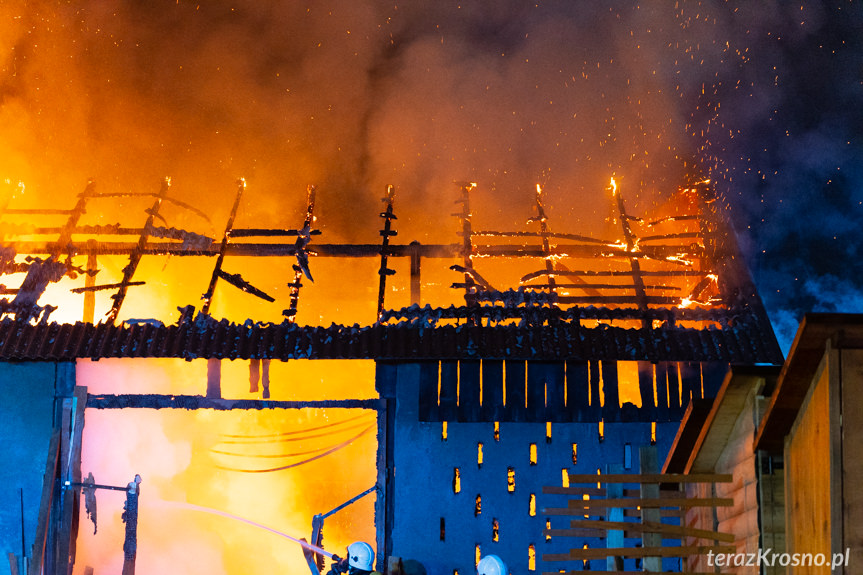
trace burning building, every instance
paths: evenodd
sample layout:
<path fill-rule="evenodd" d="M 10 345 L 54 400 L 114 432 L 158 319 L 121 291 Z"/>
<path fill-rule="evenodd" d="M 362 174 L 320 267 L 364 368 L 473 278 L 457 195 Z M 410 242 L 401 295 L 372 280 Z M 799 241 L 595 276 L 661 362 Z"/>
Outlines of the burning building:
<path fill-rule="evenodd" d="M 162 207 L 174 203 L 167 179 L 159 191 L 134 198 L 145 206 L 141 227 L 87 225 L 80 220 L 90 202 L 112 200 L 88 186 L 71 209 L 6 207 L 6 218 L 61 217 L 61 225 L 11 227 L 6 236 L 6 272 L 26 275 L 18 288 L 7 288 L 0 339 L 8 387 L 21 386 L 34 400 L 9 409 L 28 423 L 22 458 L 32 466 L 16 475 L 22 502 L 22 555 L 48 572 L 85 569 L 89 562 L 150 570 L 169 567 L 186 535 L 208 558 L 223 554 L 226 572 L 247 570 L 257 559 L 228 559 L 249 533 L 234 536 L 224 521 L 304 536 L 333 553 L 352 539 L 376 541 L 379 570 L 397 571 L 397 558 L 418 560 L 429 573 L 470 572 L 481 554 L 497 553 L 518 573 L 598 562 L 610 535 L 592 527 L 568 529 L 572 517 L 610 517 L 602 496 L 614 490 L 574 485 L 628 473 L 657 474 L 688 406 L 712 399 L 730 364 L 780 364 L 782 355 L 718 201 L 707 182 L 685 187 L 647 214 L 633 214 L 613 179 L 605 193 L 611 208 L 610 236 L 553 231 L 540 185 L 525 230 L 482 229 L 471 183 L 458 184 L 453 192 L 458 243 L 398 242 L 395 188 L 385 190 L 378 244 L 325 243 L 315 218 L 316 188 L 308 188 L 306 211 L 298 228 L 243 228 L 236 216 L 247 191 L 241 180 L 221 237 L 156 224 Z M 374 261 L 376 311 L 367 324 L 324 326 L 297 322 L 304 294 L 326 262 Z M 138 269 L 157 256 L 207 261 L 201 311 L 186 305 L 172 326 L 153 318 L 121 320 L 124 302 L 147 281 Z M 106 473 L 127 481 L 140 472 L 140 528 L 120 536 L 119 499 L 106 520 L 107 495 L 96 527 L 115 535 L 112 555 L 84 533 L 80 492 L 96 492 L 83 479 L 95 469 L 97 487 Z M 282 321 L 233 323 L 213 317 L 218 298 L 231 295 L 285 306 Z M 281 279 L 289 289 L 281 301 L 236 271 L 238 262 L 290 260 Z M 50 283 L 82 281 L 69 291 L 82 295 L 84 322 L 50 323 L 55 307 L 44 301 Z M 671 568 L 678 562 L 645 538 L 643 555 L 620 555 L 621 567 L 661 556 Z M 298 546 L 271 544 L 275 562 L 304 562 Z M 125 260 L 116 280 L 98 281 L 114 256 Z M 413 304 L 393 310 L 387 298 L 403 288 Z M 448 278 L 451 305 L 440 305 L 438 278 Z M 104 292 L 105 320 L 93 324 L 97 294 Z M 584 507 L 561 508 L 563 495 L 583 497 Z M 185 535 L 158 525 L 176 521 Z M 571 553 L 574 536 L 585 551 Z"/>
<path fill-rule="evenodd" d="M 835 253 L 852 254 L 846 267 L 817 257 L 842 285 L 860 274 L 855 242 L 842 242 L 841 231 L 856 229 L 854 132 L 861 106 L 840 87 L 856 85 L 860 5 L 770 5 L 690 0 L 650 4 L 602 1 L 474 4 L 356 2 L 68 2 L 8 0 L 0 5 L 0 369 L 4 437 L 0 534 L 10 571 L 96 573 L 108 571 L 240 573 L 307 568 L 294 538 L 306 537 L 330 553 L 357 539 L 375 544 L 379 570 L 410 571 L 418 560 L 429 573 L 471 573 L 479 555 L 499 554 L 515 573 L 587 569 L 674 569 L 702 562 L 705 554 L 782 539 L 778 522 L 754 536 L 751 480 L 759 470 L 748 456 L 746 416 L 759 420 L 769 396 L 781 418 L 789 399 L 798 412 L 803 380 L 770 387 L 782 354 L 742 257 L 762 248 L 753 270 L 806 277 L 799 237 L 815 230 Z M 779 469 L 782 431 L 760 437 L 769 470 Z M 741 250 L 726 220 L 726 200 L 747 218 Z M 843 300 L 823 274 L 802 289 Z M 799 290 L 770 288 L 764 298 L 796 302 Z M 841 212 L 836 226 L 810 225 L 800 212 L 817 222 Z M 738 468 L 716 453 L 747 454 Z M 745 380 L 722 379 L 731 364 Z"/>

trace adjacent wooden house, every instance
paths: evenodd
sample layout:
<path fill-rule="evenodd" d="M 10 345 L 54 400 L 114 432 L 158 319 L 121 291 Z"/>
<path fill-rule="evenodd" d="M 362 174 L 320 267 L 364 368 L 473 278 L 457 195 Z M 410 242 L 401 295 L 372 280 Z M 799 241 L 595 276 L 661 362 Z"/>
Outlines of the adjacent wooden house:
<path fill-rule="evenodd" d="M 668 472 L 733 474 L 733 483 L 718 486 L 717 495 L 734 498 L 735 506 L 710 513 L 691 511 L 687 517 L 687 526 L 734 533 L 737 555 L 756 553 L 754 565 L 724 565 L 722 573 L 824 573 L 826 567 L 817 565 L 825 560 L 835 565 L 833 573 L 857 573 L 863 556 L 863 498 L 854 488 L 862 468 L 863 436 L 860 428 L 863 416 L 863 315 L 837 314 L 808 314 L 802 323 L 783 367 L 732 367 L 711 407 L 695 401 L 687 411 L 663 470 Z M 687 564 L 690 571 L 713 571 L 706 556 L 692 556 Z M 692 496 L 706 495 L 693 490 Z"/>

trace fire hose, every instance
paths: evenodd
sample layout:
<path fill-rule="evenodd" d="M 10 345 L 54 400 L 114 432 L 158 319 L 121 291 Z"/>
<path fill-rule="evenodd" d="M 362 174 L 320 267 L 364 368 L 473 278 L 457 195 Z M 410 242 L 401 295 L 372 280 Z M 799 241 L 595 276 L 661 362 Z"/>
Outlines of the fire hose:
<path fill-rule="evenodd" d="M 222 511 L 187 503 L 174 503 L 174 504 L 200 511 L 242 521 L 246 523 L 260 528 L 285 538 L 298 544 L 314 553 L 320 554 L 337 562 L 342 559 L 338 556 L 329 552 L 318 546 L 312 544 L 302 538 L 298 539 L 275 529 L 259 523 Z"/>

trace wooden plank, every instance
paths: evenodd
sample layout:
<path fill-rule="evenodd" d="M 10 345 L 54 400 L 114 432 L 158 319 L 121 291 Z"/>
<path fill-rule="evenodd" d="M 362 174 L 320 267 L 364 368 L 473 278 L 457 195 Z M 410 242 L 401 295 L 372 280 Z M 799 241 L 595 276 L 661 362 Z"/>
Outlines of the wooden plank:
<path fill-rule="evenodd" d="M 654 416 L 655 409 L 654 390 L 654 367 L 651 362 L 643 361 L 638 361 L 638 371 L 639 387 L 642 404 L 641 410 L 651 420 Z"/>
<path fill-rule="evenodd" d="M 569 529 L 544 529 L 542 534 L 554 537 L 567 537 L 590 538 L 605 538 L 607 534 L 606 530 L 582 528 L 573 528 Z M 604 521 L 597 521 L 600 523 L 604 523 Z"/>
<path fill-rule="evenodd" d="M 569 500 L 569 509 L 576 509 L 609 508 L 615 507 L 634 508 L 639 507 L 652 509 L 666 507 L 729 507 L 734 505 L 734 498 L 689 498 L 683 497 L 677 498 L 643 497 L 637 498 L 574 500 Z"/>
<path fill-rule="evenodd" d="M 439 412 L 441 420 L 446 421 L 455 421 L 457 417 L 458 399 L 458 362 L 451 360 L 443 360 L 440 364 L 440 382 L 439 405 Z"/>
<path fill-rule="evenodd" d="M 601 418 L 600 379 L 599 362 L 595 361 L 589 361 L 589 368 L 590 402 L 590 407 L 591 421 L 597 421 Z"/>
<path fill-rule="evenodd" d="M 657 409 L 656 416 L 658 421 L 667 421 L 669 413 L 668 388 L 668 362 L 661 362 L 654 365 L 656 382 L 656 399 Z"/>
<path fill-rule="evenodd" d="M 570 550 L 569 560 L 584 560 L 601 559 L 613 555 L 632 558 L 637 557 L 643 558 L 656 557 L 684 557 L 692 555 L 703 555 L 712 551 L 716 554 L 723 553 L 736 553 L 736 546 L 695 546 L 663 547 L 654 547 L 591 548 L 583 549 L 577 548 Z M 544 554 L 542 560 L 548 560 Z"/>
<path fill-rule="evenodd" d="M 57 542 L 56 566 L 73 565 L 76 555 L 76 545 L 78 533 L 80 498 L 80 490 L 74 489 L 63 492 L 61 527 Z M 61 475 L 69 474 L 68 478 L 75 483 L 82 482 L 81 461 L 82 440 L 87 393 L 86 387 L 76 386 L 74 390 L 74 412 L 70 409 L 71 436 L 68 456 L 64 459 L 61 454 L 61 464 L 70 466 L 65 472 L 61 470 Z"/>
<path fill-rule="evenodd" d="M 527 361 L 527 416 L 529 421 L 545 421 L 546 401 L 546 363 L 537 361 Z"/>
<path fill-rule="evenodd" d="M 480 387 L 480 371 L 481 365 L 479 360 L 461 360 L 459 363 L 459 394 L 457 421 L 462 422 L 474 422 L 479 421 L 480 403 L 481 392 Z"/>
<path fill-rule="evenodd" d="M 863 402 L 859 384 L 863 379 L 863 351 L 858 349 L 850 350 L 839 350 L 842 371 L 841 380 L 846 385 L 841 385 L 841 405 L 844 430 L 842 456 L 842 501 L 845 510 L 839 516 L 843 522 L 843 545 L 849 549 L 849 565 L 863 563 L 863 525 L 859 519 L 863 513 L 863 491 L 853 488 L 858 478 L 863 477 L 863 459 L 859 455 L 863 450 Z"/>
<path fill-rule="evenodd" d="M 786 440 L 784 463 L 786 483 L 786 550 L 791 551 L 805 551 L 829 553 L 831 549 L 831 493 L 830 388 L 831 371 L 839 367 L 828 354 L 823 359 L 818 371 Z"/>
<path fill-rule="evenodd" d="M 60 430 L 55 430 L 50 440 L 45 471 L 43 478 L 41 496 L 37 522 L 37 530 L 33 545 L 28 575 L 41 575 L 45 553 L 45 545 L 49 527 L 50 511 L 52 503 L 60 449 Z"/>
<path fill-rule="evenodd" d="M 665 368 L 668 385 L 668 405 L 671 410 L 678 409 L 682 407 L 680 399 L 680 382 L 678 368 L 678 363 L 674 362 L 665 362 Z"/>
<path fill-rule="evenodd" d="M 680 472 L 684 470 L 712 406 L 712 400 L 692 399 L 688 404 L 681 423 L 664 464 L 662 472 L 667 474 Z"/>
<path fill-rule="evenodd" d="M 482 405 L 480 411 L 480 419 L 483 421 L 500 421 L 504 414 L 503 397 L 503 361 L 499 360 L 489 360 L 483 359 L 482 364 Z"/>
<path fill-rule="evenodd" d="M 659 470 L 657 450 L 655 446 L 642 446 L 639 450 L 639 459 L 640 473 L 645 474 L 655 473 Z M 656 549 L 662 547 L 662 537 L 659 533 L 644 532 L 642 536 L 642 548 L 647 549 Z M 642 567 L 644 571 L 657 572 L 663 570 L 660 556 L 650 554 L 645 556 Z M 640 487 L 642 500 L 648 500 L 655 498 L 661 501 L 658 484 L 644 483 Z M 642 523 L 658 523 L 662 520 L 657 510 L 648 505 L 641 505 Z M 684 501 L 695 501 L 697 500 L 684 498 Z M 665 501 L 673 501 L 676 499 L 668 499 Z"/>
<path fill-rule="evenodd" d="M 551 486 L 542 486 L 542 494 L 553 494 L 574 495 L 579 496 L 588 495 L 591 497 L 598 496 L 602 497 L 606 496 L 606 488 L 569 487 Z"/>
<path fill-rule="evenodd" d="M 621 548 L 625 546 L 624 537 L 624 531 L 621 529 L 612 529 L 608 531 L 606 542 L 606 546 L 610 548 Z M 623 523 L 623 509 L 618 506 L 609 510 L 607 523 L 613 523 L 618 524 Z M 608 486 L 608 500 L 622 499 L 623 493 L 623 484 L 616 483 Z M 614 555 L 606 558 L 606 565 L 609 570 L 623 570 L 623 557 Z M 611 474 L 621 474 L 624 467 L 620 464 L 607 465 L 606 473 Z"/>
<path fill-rule="evenodd" d="M 524 360 L 507 360 L 504 365 L 505 371 L 506 407 L 507 421 L 522 422 L 526 421 L 525 392 L 526 364 Z"/>
<path fill-rule="evenodd" d="M 439 362 L 418 362 L 419 368 L 419 393 L 418 416 L 420 421 L 441 421 L 440 410 L 438 404 L 438 392 Z M 395 396 L 395 392 L 393 389 L 393 393 L 385 395 L 381 393 L 382 397 L 390 398 Z M 389 376 L 395 381 L 395 373 Z"/>
<path fill-rule="evenodd" d="M 566 408 L 565 396 L 566 376 L 565 364 L 562 362 L 547 362 L 545 366 L 546 404 L 546 421 L 561 422 L 568 422 L 572 421 L 571 413 Z"/>
<path fill-rule="evenodd" d="M 609 474 L 605 475 L 585 474 L 575 474 L 569 473 L 570 483 L 630 483 L 634 484 L 641 483 L 721 483 L 732 482 L 733 478 L 731 474 L 697 473 L 689 474 Z"/>
<path fill-rule="evenodd" d="M 580 361 L 567 361 L 565 365 L 566 367 L 566 398 L 567 412 L 572 415 L 571 421 L 589 421 L 590 405 L 590 376 L 588 363 Z"/>
<path fill-rule="evenodd" d="M 685 402 L 691 399 L 702 399 L 701 368 L 699 363 L 693 362 L 681 362 L 680 367 L 682 382 L 682 394 L 681 401 Z"/>
<path fill-rule="evenodd" d="M 733 534 L 682 526 L 653 522 L 600 521 L 572 519 L 569 524 L 572 529 L 591 529 L 600 530 L 621 529 L 627 532 L 638 533 L 658 533 L 673 536 L 667 538 L 690 537 L 701 538 L 727 542 L 734 542 L 735 538 Z"/>
<path fill-rule="evenodd" d="M 606 421 L 620 421 L 620 406 L 617 361 L 602 361 L 601 366 L 604 398 L 603 413 L 603 419 Z"/>

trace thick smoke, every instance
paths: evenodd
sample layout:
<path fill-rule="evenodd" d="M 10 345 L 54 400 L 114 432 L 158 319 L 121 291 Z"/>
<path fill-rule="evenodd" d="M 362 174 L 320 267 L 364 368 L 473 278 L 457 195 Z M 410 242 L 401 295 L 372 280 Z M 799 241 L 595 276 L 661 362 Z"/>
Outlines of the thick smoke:
<path fill-rule="evenodd" d="M 709 175 L 730 204 L 768 308 L 793 318 L 806 309 L 851 309 L 825 299 L 812 285 L 856 288 L 857 248 L 848 238 L 860 213 L 860 5 L 853 2 L 687 2 L 640 4 L 632 2 L 429 2 L 401 4 L 369 1 L 200 3 L 180 2 L 3 2 L 0 6 L 0 170 L 13 189 L 20 180 L 32 200 L 69 203 L 90 176 L 105 190 L 156 190 L 161 176 L 173 175 L 178 197 L 205 207 L 218 222 L 230 206 L 235 177 L 246 176 L 255 201 L 244 204 L 243 218 L 272 225 L 295 226 L 299 221 L 307 183 L 319 185 L 319 222 L 330 239 L 372 240 L 381 191 L 390 182 L 398 187 L 402 238 L 452 242 L 454 180 L 477 181 L 476 204 L 490 225 L 521 226 L 529 214 L 534 184 L 544 184 L 558 229 L 574 224 L 601 225 L 610 210 L 604 191 L 609 175 L 616 174 L 636 211 L 690 179 Z"/>

